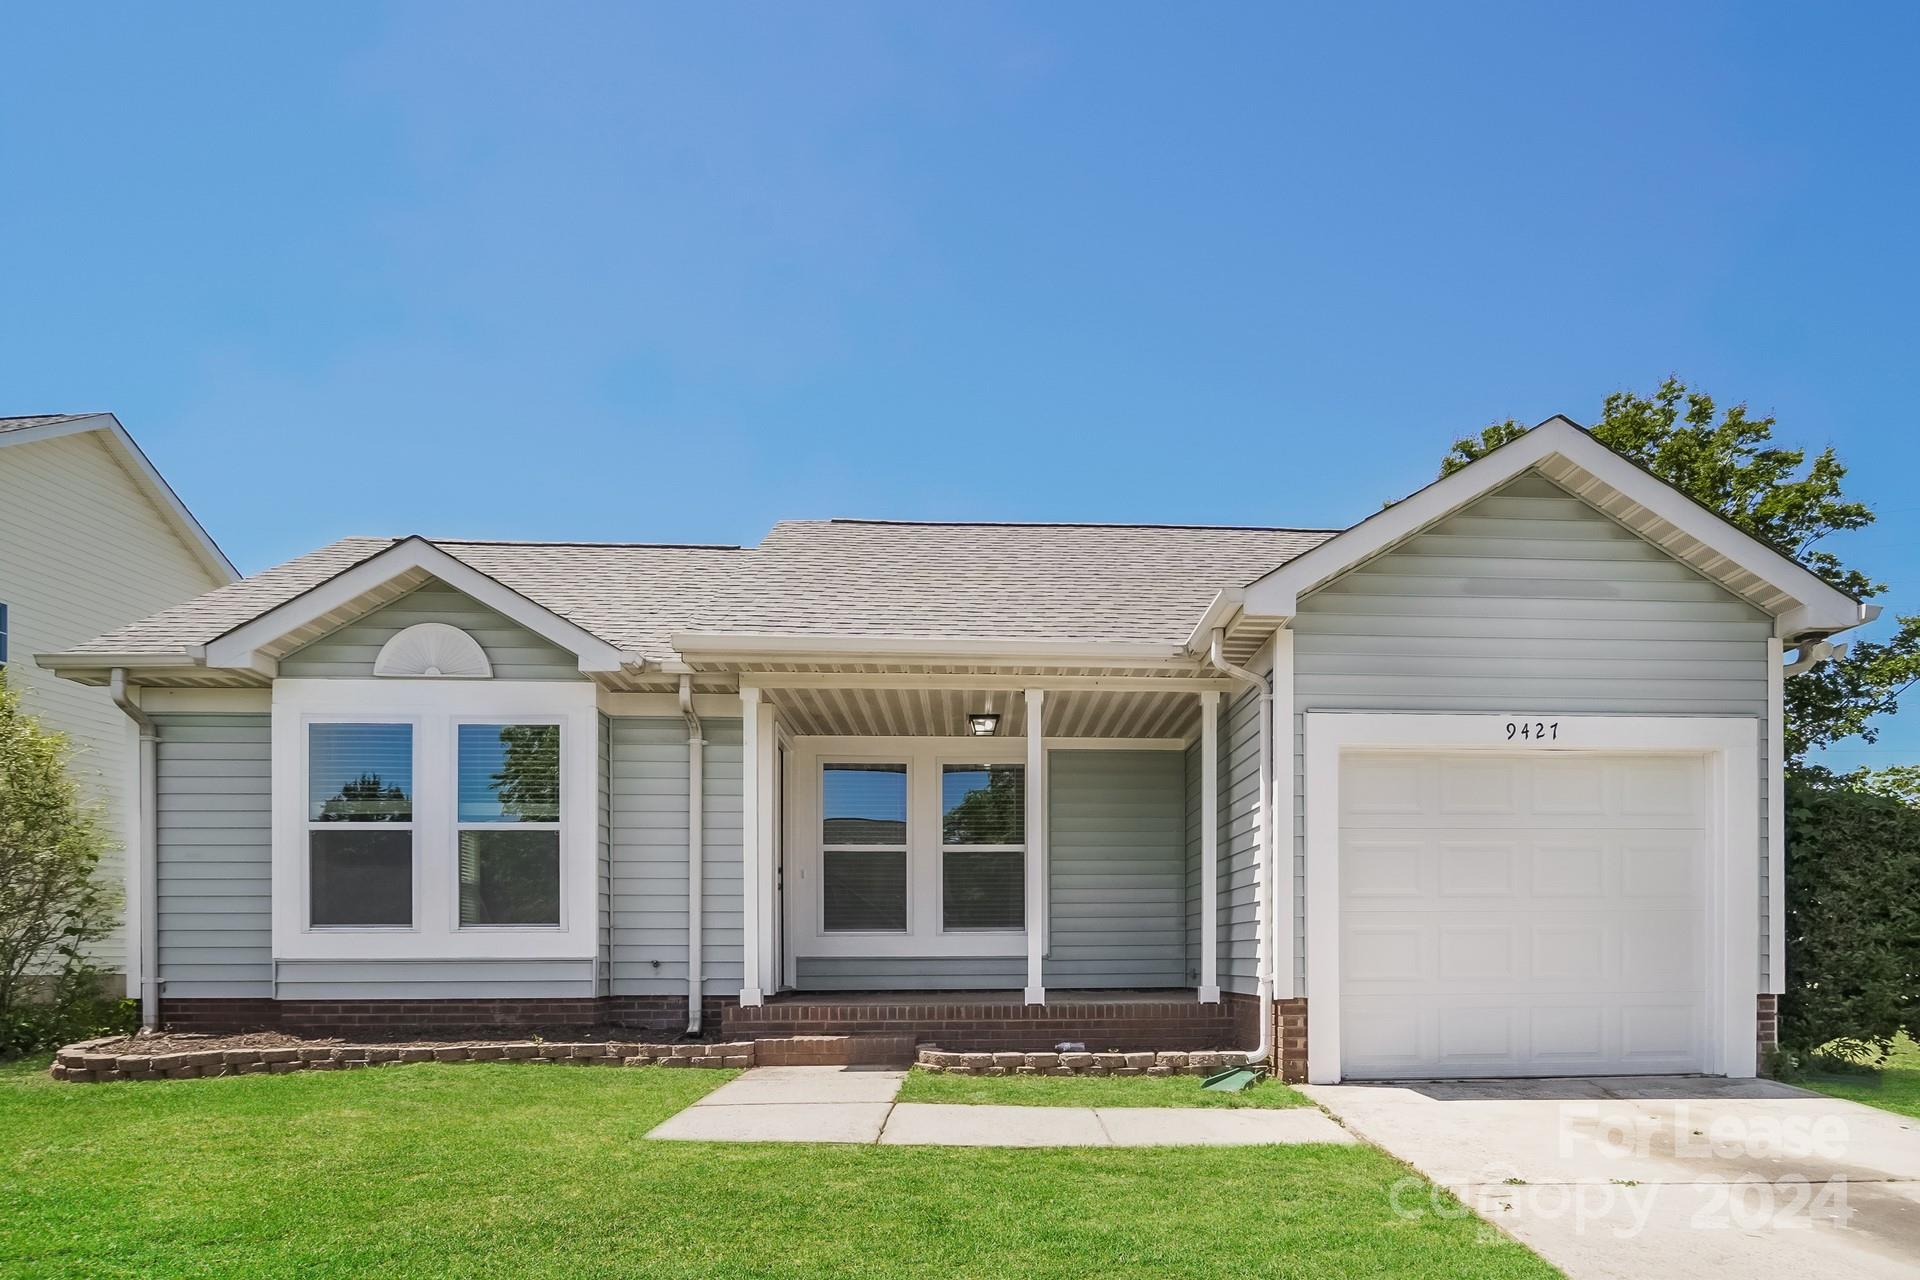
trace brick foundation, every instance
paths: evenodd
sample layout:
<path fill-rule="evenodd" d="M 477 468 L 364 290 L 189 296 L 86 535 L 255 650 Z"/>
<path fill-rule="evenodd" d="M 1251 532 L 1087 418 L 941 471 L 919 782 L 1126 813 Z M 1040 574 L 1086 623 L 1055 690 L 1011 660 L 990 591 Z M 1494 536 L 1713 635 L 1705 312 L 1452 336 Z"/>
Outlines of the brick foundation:
<path fill-rule="evenodd" d="M 1278 1077 L 1287 1082 L 1304 1082 L 1307 1077 L 1308 1018 L 1306 998 L 1275 1000 L 1272 1038 Z"/>
<path fill-rule="evenodd" d="M 931 1073 L 989 1076 L 1026 1075 L 1067 1076 L 1135 1076 L 1208 1075 L 1221 1070 L 1245 1065 L 1246 1053 L 1238 1051 L 1190 1051 L 1070 1052 L 956 1052 L 924 1047 L 917 1052 L 916 1066 Z"/>
<path fill-rule="evenodd" d="M 609 1026 L 678 1033 L 686 1028 L 686 998 L 617 996 L 607 997 L 504 999 L 425 999 L 281 1001 L 266 999 L 181 998 L 161 1000 L 161 1022 L 167 1029 L 207 1033 L 270 1029 L 296 1034 L 336 1035 L 467 1030 L 479 1028 L 535 1029 L 565 1027 Z M 708 996 L 703 1002 L 703 1025 L 716 1032 L 734 999 Z"/>
<path fill-rule="evenodd" d="M 1779 1050 L 1778 1025 L 1778 996 L 1769 992 L 1757 995 L 1756 1038 L 1759 1066 L 1763 1072 L 1767 1069 L 1769 1058 Z"/>
<path fill-rule="evenodd" d="M 1042 1006 L 1026 1006 L 1018 993 L 978 993 L 944 997 L 933 993 L 851 994 L 841 997 L 819 994 L 780 997 L 758 1008 L 729 1007 L 722 1016 L 720 1033 L 731 1039 L 802 1036 L 907 1036 L 948 1050 L 970 1052 L 1047 1052 L 1064 1042 L 1084 1043 L 1093 1051 L 1220 1050 L 1249 1047 L 1256 1037 L 1259 1003 L 1250 997 L 1226 994 L 1219 1005 L 1200 1005 L 1192 995 L 1118 994 L 1109 1003 L 1090 993 Z"/>

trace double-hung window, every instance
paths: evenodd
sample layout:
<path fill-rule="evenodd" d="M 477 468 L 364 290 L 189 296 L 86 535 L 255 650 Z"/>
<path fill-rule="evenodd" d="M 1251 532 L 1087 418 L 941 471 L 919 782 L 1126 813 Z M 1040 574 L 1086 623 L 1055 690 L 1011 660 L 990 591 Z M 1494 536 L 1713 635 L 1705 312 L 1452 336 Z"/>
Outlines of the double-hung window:
<path fill-rule="evenodd" d="M 309 925 L 314 928 L 408 928 L 414 924 L 414 786 L 413 725 L 406 723 L 326 723 L 308 725 L 307 836 Z"/>
<path fill-rule="evenodd" d="M 1026 792 L 1023 765 L 948 763 L 941 765 L 941 928 L 946 931 L 1020 929 L 1025 923 Z"/>
<path fill-rule="evenodd" d="M 908 765 L 904 763 L 829 763 L 822 765 L 822 844 L 823 930 L 830 932 L 906 932 L 908 920 Z"/>
<path fill-rule="evenodd" d="M 556 723 L 491 724 L 461 723 L 457 730 L 457 836 L 460 927 L 558 927 L 560 923 L 560 726 Z"/>

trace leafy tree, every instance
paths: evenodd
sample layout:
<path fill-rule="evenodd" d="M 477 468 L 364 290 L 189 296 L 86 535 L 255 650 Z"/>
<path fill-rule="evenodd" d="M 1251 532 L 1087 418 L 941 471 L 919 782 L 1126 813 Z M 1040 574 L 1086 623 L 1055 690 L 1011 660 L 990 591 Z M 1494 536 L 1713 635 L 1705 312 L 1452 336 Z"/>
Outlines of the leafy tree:
<path fill-rule="evenodd" d="M 559 820 L 559 727 L 555 725 L 512 725 L 503 727 L 500 734 L 504 749 L 502 769 L 490 777 L 500 804 L 506 814 L 521 821 L 550 822 Z"/>
<path fill-rule="evenodd" d="M 404 787 L 386 784 L 378 773 L 367 772 L 343 784 L 337 793 L 322 803 L 318 821 L 347 821 L 362 822 L 411 820 L 411 804 Z"/>
<path fill-rule="evenodd" d="M 1887 586 L 1843 562 L 1825 543 L 1832 535 L 1866 527 L 1875 520 L 1871 509 L 1843 494 L 1847 470 L 1830 446 L 1814 456 L 1773 443 L 1774 417 L 1751 417 L 1743 404 L 1720 410 L 1713 398 L 1669 377 L 1650 397 L 1622 390 L 1607 397 L 1592 434 L 1602 442 L 1722 515 L 1743 530 L 1795 558 L 1838 588 L 1864 600 L 1884 594 Z M 1852 640 L 1843 657 L 1828 659 L 1787 683 L 1784 729 L 1789 768 L 1808 776 L 1831 777 L 1826 769 L 1805 763 L 1806 753 L 1856 734 L 1870 743 L 1877 737 L 1876 717 L 1896 711 L 1898 698 L 1920 677 L 1920 615 L 1899 616 L 1897 632 L 1885 642 Z M 1443 477 L 1524 433 L 1527 428 L 1510 419 L 1455 442 L 1440 466 Z"/>
<path fill-rule="evenodd" d="M 110 933 L 117 918 L 118 895 L 97 877 L 100 859 L 110 849 L 97 806 L 83 801 L 69 770 L 71 749 L 64 735 L 47 731 L 25 713 L 0 668 L 0 1054 L 30 1050 L 74 1032 L 87 1033 L 104 1007 L 88 949 Z"/>

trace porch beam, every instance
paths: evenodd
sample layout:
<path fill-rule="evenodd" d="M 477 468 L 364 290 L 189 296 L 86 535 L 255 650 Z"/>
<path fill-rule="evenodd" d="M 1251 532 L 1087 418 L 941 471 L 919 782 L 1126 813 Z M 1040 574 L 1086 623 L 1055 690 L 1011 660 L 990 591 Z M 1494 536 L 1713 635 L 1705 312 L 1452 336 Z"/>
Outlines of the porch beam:
<path fill-rule="evenodd" d="M 1201 783 L 1201 921 L 1199 1002 L 1217 1005 L 1220 1001 L 1218 969 L 1219 767 L 1219 721 L 1220 693 L 1207 692 L 1200 695 L 1202 716 L 1201 739 L 1202 778 Z"/>
<path fill-rule="evenodd" d="M 1030 687 L 1024 691 L 1027 718 L 1026 807 L 1026 841 L 1027 847 L 1025 888 L 1027 951 L 1026 1005 L 1046 1004 L 1043 973 L 1045 953 L 1048 813 L 1044 716 L 1045 690 Z"/>
<path fill-rule="evenodd" d="M 1172 675 L 1162 677 L 1074 675 L 1040 676 L 957 674 L 838 672 L 742 672 L 739 677 L 740 689 L 833 689 L 1000 691 L 1110 691 L 1182 693 L 1231 691 L 1235 682 L 1221 677 Z"/>

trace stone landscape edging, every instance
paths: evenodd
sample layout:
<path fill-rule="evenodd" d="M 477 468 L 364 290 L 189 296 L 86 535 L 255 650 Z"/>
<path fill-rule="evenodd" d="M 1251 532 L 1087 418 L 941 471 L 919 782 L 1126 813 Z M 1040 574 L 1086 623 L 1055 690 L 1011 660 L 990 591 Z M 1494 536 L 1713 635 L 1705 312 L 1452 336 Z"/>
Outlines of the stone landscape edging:
<path fill-rule="evenodd" d="M 103 1051 L 103 1047 L 126 1040 L 122 1035 L 74 1043 L 59 1050 L 49 1071 L 53 1079 L 74 1083 L 207 1078 L 251 1074 L 280 1074 L 309 1070 L 333 1070 L 430 1062 L 519 1061 L 624 1067 L 747 1068 L 755 1065 L 756 1047 L 753 1041 L 719 1043 L 653 1044 L 625 1041 L 508 1041 L 454 1045 L 345 1044 L 192 1050 L 153 1054 Z"/>
<path fill-rule="evenodd" d="M 1142 1076 L 1203 1075 L 1247 1065 L 1247 1053 L 1234 1051 L 1026 1052 L 1015 1051 L 979 1052 L 948 1051 L 925 1045 L 916 1053 L 916 1066 L 931 1073 L 985 1076 L 1031 1075 L 1064 1076 Z"/>

